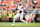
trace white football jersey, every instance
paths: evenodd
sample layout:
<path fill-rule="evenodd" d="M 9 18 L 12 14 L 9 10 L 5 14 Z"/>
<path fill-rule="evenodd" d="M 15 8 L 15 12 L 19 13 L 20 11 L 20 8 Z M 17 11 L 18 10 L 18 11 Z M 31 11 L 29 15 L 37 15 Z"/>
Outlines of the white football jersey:
<path fill-rule="evenodd" d="M 39 1 L 34 1 L 32 2 L 37 3 Z"/>
<path fill-rule="evenodd" d="M 18 12 L 22 11 L 22 14 L 23 12 L 22 6 L 23 8 L 22 4 L 21 7 L 18 3 L 18 8 L 17 12 L 20 13 Z"/>

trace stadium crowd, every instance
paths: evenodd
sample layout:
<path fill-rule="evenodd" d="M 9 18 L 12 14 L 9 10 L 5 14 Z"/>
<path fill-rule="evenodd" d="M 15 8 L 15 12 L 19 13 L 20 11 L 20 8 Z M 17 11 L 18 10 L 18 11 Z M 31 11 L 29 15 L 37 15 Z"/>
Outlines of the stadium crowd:
<path fill-rule="evenodd" d="M 26 2 L 23 2 L 23 0 L 6 0 L 0 0 L 0 9 L 11 10 L 15 8 L 16 10 L 18 3 L 19 5 L 21 1 L 21 4 L 25 5 L 24 6 L 24 10 L 28 4 L 30 8 L 30 9 L 34 9 L 32 8 L 37 9 L 37 5 L 39 5 L 40 6 L 39 3 L 40 5 L 40 0 L 29 0 L 31 1 L 27 0 L 24 0 Z M 39 8 L 40 8 L 40 7 L 39 7 Z"/>

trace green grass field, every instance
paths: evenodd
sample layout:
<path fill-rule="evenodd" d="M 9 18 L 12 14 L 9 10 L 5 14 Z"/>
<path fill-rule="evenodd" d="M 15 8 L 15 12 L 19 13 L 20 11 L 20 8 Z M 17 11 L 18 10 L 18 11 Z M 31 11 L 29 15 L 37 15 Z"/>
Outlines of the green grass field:
<path fill-rule="evenodd" d="M 40 27 L 40 23 L 27 23 L 27 25 L 24 24 L 26 23 L 20 23 L 16 22 L 15 25 L 16 26 L 10 26 L 14 23 L 10 22 L 0 22 L 0 27 Z"/>

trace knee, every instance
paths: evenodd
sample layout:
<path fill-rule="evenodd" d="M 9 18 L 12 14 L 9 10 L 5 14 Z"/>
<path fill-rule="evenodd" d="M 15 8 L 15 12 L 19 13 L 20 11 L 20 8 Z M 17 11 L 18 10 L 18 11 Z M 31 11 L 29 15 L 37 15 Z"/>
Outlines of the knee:
<path fill-rule="evenodd" d="M 12 18 L 15 19 L 15 17 Z"/>

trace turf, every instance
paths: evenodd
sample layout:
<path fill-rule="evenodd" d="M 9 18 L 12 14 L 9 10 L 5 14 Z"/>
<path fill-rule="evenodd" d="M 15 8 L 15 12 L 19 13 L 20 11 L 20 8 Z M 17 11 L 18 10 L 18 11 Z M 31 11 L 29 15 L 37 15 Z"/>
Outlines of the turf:
<path fill-rule="evenodd" d="M 17 22 L 16 21 L 15 26 L 10 26 L 14 23 L 10 22 L 0 22 L 0 27 L 40 27 L 40 23 L 27 23 L 27 25 L 24 24 L 26 23 L 21 23 Z"/>

